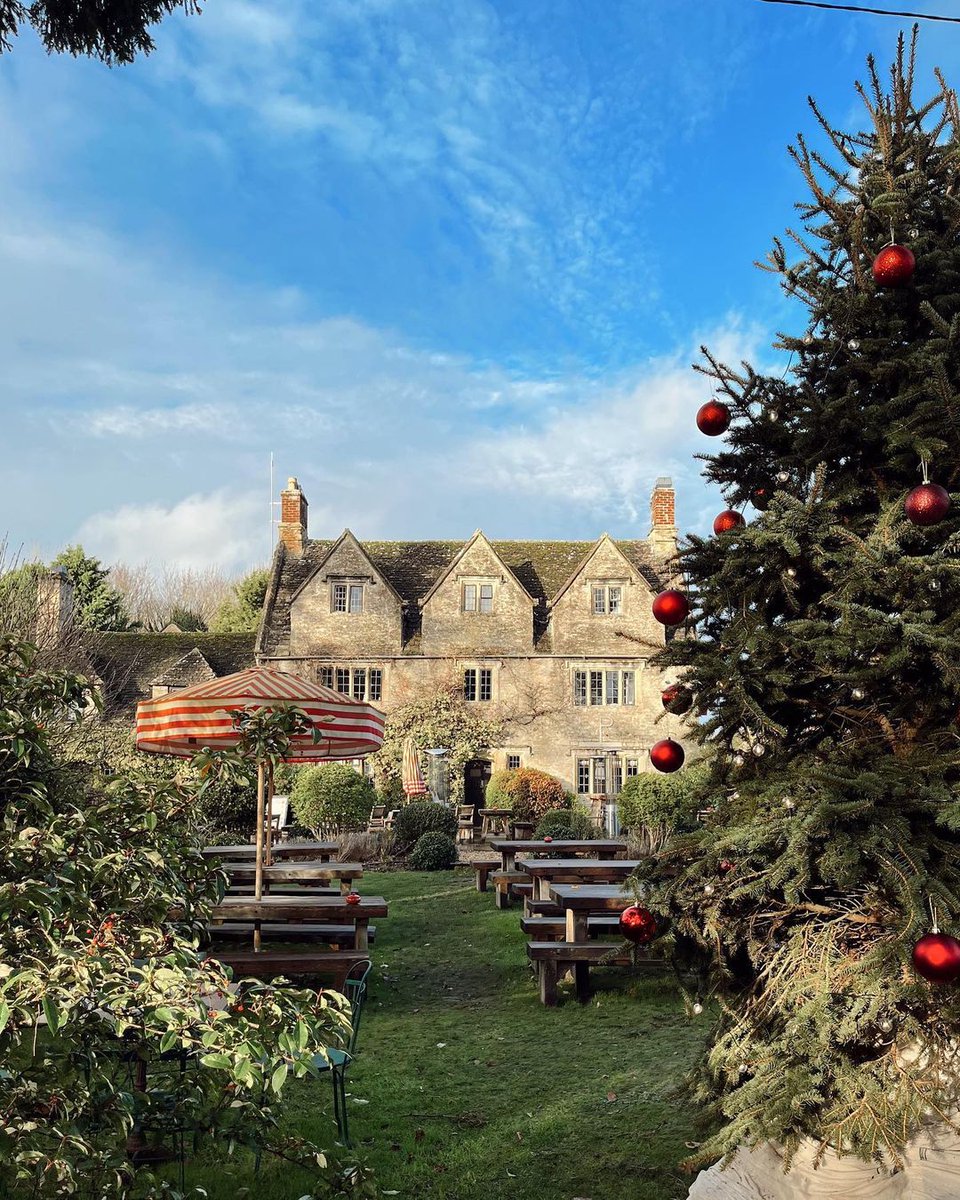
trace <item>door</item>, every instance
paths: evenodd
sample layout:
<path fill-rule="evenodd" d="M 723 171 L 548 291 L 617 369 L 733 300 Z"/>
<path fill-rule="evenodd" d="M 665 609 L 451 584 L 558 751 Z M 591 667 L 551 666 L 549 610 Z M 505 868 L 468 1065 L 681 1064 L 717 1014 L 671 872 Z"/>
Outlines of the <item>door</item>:
<path fill-rule="evenodd" d="M 464 767 L 464 804 L 474 805 L 477 811 L 485 806 L 485 792 L 486 786 L 490 779 L 492 771 L 491 763 L 486 760 L 471 760 Z"/>

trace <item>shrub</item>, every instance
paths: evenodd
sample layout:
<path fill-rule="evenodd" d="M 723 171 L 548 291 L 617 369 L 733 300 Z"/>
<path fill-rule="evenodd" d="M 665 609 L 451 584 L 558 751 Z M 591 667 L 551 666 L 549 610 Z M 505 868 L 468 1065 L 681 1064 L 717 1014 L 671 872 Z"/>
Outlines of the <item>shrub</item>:
<path fill-rule="evenodd" d="M 695 818 L 695 778 L 688 771 L 676 776 L 647 773 L 627 778 L 618 799 L 618 812 L 621 825 L 625 828 L 637 831 L 662 829 L 671 832 L 691 825 Z"/>
<path fill-rule="evenodd" d="M 491 808 L 512 809 L 513 797 L 507 790 L 509 783 L 517 773 L 517 768 L 508 768 L 493 773 L 486 785 L 485 792 L 485 806 Z"/>
<path fill-rule="evenodd" d="M 452 868 L 457 860 L 457 848 L 454 839 L 449 835 L 438 830 L 432 830 L 423 834 L 418 840 L 409 857 L 409 865 L 411 869 L 421 871 L 443 870 Z"/>
<path fill-rule="evenodd" d="M 406 798 L 400 776 L 388 775 L 380 778 L 377 782 L 377 803 L 387 806 L 388 811 L 398 809 L 405 803 Z"/>
<path fill-rule="evenodd" d="M 457 817 L 455 811 L 443 805 L 429 802 L 415 802 L 400 809 L 394 822 L 394 833 L 396 845 L 400 848 L 410 848 L 427 832 L 440 832 L 453 839 L 457 830 Z"/>
<path fill-rule="evenodd" d="M 549 811 L 537 824 L 534 834 L 535 838 L 551 837 L 555 839 L 584 840 L 598 838 L 598 832 L 588 814 L 582 810 L 571 809 Z"/>
<path fill-rule="evenodd" d="M 303 768 L 299 771 L 291 793 L 291 802 L 298 821 L 312 829 L 316 835 L 365 827 L 370 811 L 376 800 L 375 788 L 370 780 L 345 764 L 333 763 Z"/>
<path fill-rule="evenodd" d="M 565 790 L 560 780 L 542 771 L 531 768 L 520 768 L 512 773 L 512 777 L 502 785 L 502 789 L 509 798 L 514 817 L 520 820 L 539 820 L 549 811 L 571 807 L 571 796 Z"/>

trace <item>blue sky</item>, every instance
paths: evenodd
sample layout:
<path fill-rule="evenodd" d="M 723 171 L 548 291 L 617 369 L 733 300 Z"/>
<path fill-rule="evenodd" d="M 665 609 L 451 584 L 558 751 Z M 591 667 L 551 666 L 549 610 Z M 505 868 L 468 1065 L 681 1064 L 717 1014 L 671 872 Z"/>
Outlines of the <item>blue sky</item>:
<path fill-rule="evenodd" d="M 803 187 L 784 149 L 798 130 L 812 131 L 808 92 L 843 127 L 862 123 L 854 86 L 869 51 L 888 63 L 901 21 L 733 0 L 209 0 L 199 18 L 176 14 L 156 28 L 157 52 L 123 69 L 45 55 L 29 32 L 0 61 L 0 347 L 6 455 L 0 482 L 0 525 L 13 547 L 47 556 L 76 539 L 106 560 L 245 568 L 268 555 L 268 458 L 274 451 L 278 482 L 296 473 L 310 500 L 311 534 L 326 537 L 349 525 L 362 538 L 468 537 L 477 526 L 496 537 L 645 536 L 653 479 L 673 475 L 682 527 L 702 530 L 723 503 L 700 482 L 692 454 L 706 448 L 692 417 L 708 393 L 689 367 L 702 341 L 726 355 L 768 364 L 774 331 L 801 319 L 755 262 L 790 220 Z M 956 82 L 960 27 L 929 25 L 922 31 L 921 91 L 938 62 Z"/>

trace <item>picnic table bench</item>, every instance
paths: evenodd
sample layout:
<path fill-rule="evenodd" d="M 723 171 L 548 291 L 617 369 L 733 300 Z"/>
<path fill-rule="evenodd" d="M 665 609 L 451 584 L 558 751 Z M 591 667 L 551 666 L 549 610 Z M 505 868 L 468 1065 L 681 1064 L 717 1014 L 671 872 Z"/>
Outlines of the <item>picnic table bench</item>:
<path fill-rule="evenodd" d="M 495 839 L 491 841 L 491 848 L 501 854 L 503 871 L 510 871 L 514 869 L 517 855 L 528 855 L 550 853 L 569 857 L 583 855 L 594 857 L 605 856 L 609 858 L 615 858 L 627 852 L 627 843 L 619 839 L 557 839 L 547 842 L 541 839 Z"/>
<path fill-rule="evenodd" d="M 330 980 L 334 989 L 342 991 L 352 965 L 367 958 L 366 949 L 314 950 L 276 950 L 258 951 L 224 948 L 215 951 L 211 956 L 233 969 L 235 978 L 252 977 L 261 980 L 269 980 L 279 975 L 296 976 L 300 975 L 315 976 Z"/>
<path fill-rule="evenodd" d="M 334 841 L 315 841 L 311 842 L 274 842 L 271 847 L 271 855 L 274 860 L 307 860 L 326 862 L 339 852 L 339 844 Z M 224 846 L 207 846 L 202 849 L 201 854 L 207 858 L 225 858 L 235 861 L 256 858 L 256 847 L 253 843 Z"/>
<path fill-rule="evenodd" d="M 352 891 L 352 882 L 363 877 L 363 864 L 357 863 L 283 862 L 262 867 L 262 877 L 265 884 L 288 883 L 337 884 L 344 893 Z M 256 875 L 256 863 L 234 862 L 229 861 L 221 863 L 221 867 L 234 882 L 249 882 L 254 880 Z"/>
<path fill-rule="evenodd" d="M 540 999 L 544 1005 L 553 1006 L 558 1001 L 557 984 L 561 975 L 572 969 L 577 997 L 583 1003 L 589 996 L 589 965 L 635 965 L 662 970 L 667 963 L 656 953 L 637 948 L 639 952 L 625 948 L 623 943 L 591 940 L 590 920 L 599 915 L 618 914 L 635 902 L 635 898 L 619 884 L 601 884 L 551 883 L 549 890 L 550 900 L 564 910 L 564 939 L 557 941 L 539 940 L 528 943 L 528 956 L 538 969 Z"/>
<path fill-rule="evenodd" d="M 260 929 L 262 939 L 274 941 L 319 942 L 334 946 L 352 946 L 355 939 L 355 928 L 354 924 L 312 923 L 262 922 Z M 215 942 L 230 941 L 250 941 L 255 925 L 249 922 L 232 922 L 228 924 L 208 925 L 207 933 Z M 369 925 L 367 931 L 368 942 L 372 944 L 376 934 L 376 926 Z"/>
<path fill-rule="evenodd" d="M 499 867 L 500 863 L 498 859 L 489 859 L 487 860 L 473 860 L 472 866 L 475 872 L 476 884 L 476 890 L 480 892 L 486 892 L 489 874 Z"/>
<path fill-rule="evenodd" d="M 363 896 L 356 905 L 348 904 L 343 896 L 287 896 L 280 893 L 268 894 L 258 901 L 253 897 L 228 894 L 211 911 L 211 924 L 215 926 L 223 922 L 254 922 L 255 934 L 264 922 L 290 922 L 290 938 L 295 941 L 297 934 L 296 922 L 320 922 L 349 923 L 354 926 L 353 949 L 366 950 L 368 945 L 368 925 L 371 917 L 385 917 L 389 914 L 386 902 L 382 897 Z"/>
<path fill-rule="evenodd" d="M 514 869 L 508 871 L 502 870 L 493 872 L 490 877 L 495 889 L 495 903 L 498 908 L 506 908 L 510 906 L 511 898 L 520 889 L 528 893 L 532 890 L 532 884 L 529 876 Z"/>
<path fill-rule="evenodd" d="M 613 883 L 626 880 L 640 865 L 640 860 L 608 860 L 579 858 L 559 859 L 531 859 L 523 858 L 517 860 L 517 868 L 531 879 L 534 885 L 533 895 L 536 899 L 551 900 L 550 889 L 552 883 L 592 882 L 597 883 Z"/>
<path fill-rule="evenodd" d="M 512 809 L 484 807 L 478 810 L 478 814 L 481 818 L 481 838 L 485 839 L 491 833 L 503 833 L 512 813 Z"/>

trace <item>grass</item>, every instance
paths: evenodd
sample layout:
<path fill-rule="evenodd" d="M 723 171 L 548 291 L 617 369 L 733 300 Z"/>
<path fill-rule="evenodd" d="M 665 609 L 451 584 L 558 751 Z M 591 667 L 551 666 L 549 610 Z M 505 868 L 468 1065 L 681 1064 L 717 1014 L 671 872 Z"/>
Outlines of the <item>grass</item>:
<path fill-rule="evenodd" d="M 492 895 L 475 892 L 470 874 L 463 872 L 367 874 L 363 891 L 387 896 L 390 918 L 378 922 L 371 993 L 361 1029 L 360 1054 L 348 1077 L 351 1132 L 357 1153 L 374 1168 L 379 1188 L 410 1200 L 523 1200 L 584 1197 L 598 1200 L 672 1200 L 685 1195 L 690 1181 L 676 1168 L 694 1134 L 690 1114 L 668 1094 L 695 1057 L 707 1029 L 684 1015 L 672 980 L 629 975 L 621 969 L 591 970 L 595 997 L 584 1007 L 571 998 L 555 1010 L 540 1006 L 516 910 L 497 911 Z M 211 1200 L 294 1200 L 306 1190 L 297 1170 L 267 1162 L 257 1177 L 246 1160 L 225 1164 L 212 1148 L 189 1168 L 189 1182 L 205 1186 Z M 288 1129 L 330 1146 L 335 1135 L 329 1082 L 289 1084 Z"/>

